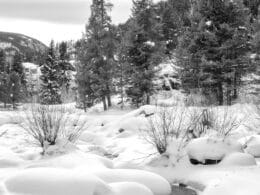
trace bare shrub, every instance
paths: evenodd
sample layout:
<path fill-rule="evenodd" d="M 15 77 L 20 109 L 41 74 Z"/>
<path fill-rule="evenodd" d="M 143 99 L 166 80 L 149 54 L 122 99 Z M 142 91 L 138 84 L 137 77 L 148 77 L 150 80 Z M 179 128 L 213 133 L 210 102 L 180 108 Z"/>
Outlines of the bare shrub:
<path fill-rule="evenodd" d="M 4 131 L 0 133 L 0 137 L 2 137 L 7 133 L 7 129 L 6 131 Z"/>
<path fill-rule="evenodd" d="M 190 116 L 190 120 L 193 125 L 189 131 L 190 139 L 201 137 L 203 135 L 207 134 L 207 131 L 213 127 L 214 119 L 215 118 L 213 110 L 210 108 L 202 108 L 193 107 L 195 108 L 191 109 Z"/>
<path fill-rule="evenodd" d="M 236 130 L 245 122 L 246 118 L 246 117 L 239 118 L 236 114 L 237 114 L 237 111 L 235 112 L 232 111 L 229 106 L 224 106 L 226 107 L 219 107 L 215 109 L 214 116 L 214 120 L 213 126 L 212 128 L 217 131 L 217 134 L 225 139 L 225 138 L 229 136 Z"/>
<path fill-rule="evenodd" d="M 163 107 L 157 107 L 155 114 L 147 119 L 148 120 L 148 124 L 147 129 L 143 130 L 142 129 L 144 139 L 151 144 L 155 146 L 157 150 L 160 154 L 164 154 L 166 151 L 168 146 L 171 139 L 179 139 L 185 142 L 187 135 L 188 131 L 192 125 L 189 120 L 187 122 L 188 111 L 186 107 L 169 107 L 171 108 Z"/>
<path fill-rule="evenodd" d="M 34 104 L 29 107 L 22 112 L 23 114 L 22 119 L 24 119 L 20 125 L 26 132 L 30 136 L 41 146 L 43 150 L 43 155 L 47 147 L 51 145 L 56 145 L 58 139 L 66 140 L 69 142 L 74 142 L 77 140 L 86 124 L 86 120 L 80 122 L 80 116 L 77 116 L 73 119 L 71 119 L 71 111 L 63 106 L 61 105 L 38 105 Z"/>

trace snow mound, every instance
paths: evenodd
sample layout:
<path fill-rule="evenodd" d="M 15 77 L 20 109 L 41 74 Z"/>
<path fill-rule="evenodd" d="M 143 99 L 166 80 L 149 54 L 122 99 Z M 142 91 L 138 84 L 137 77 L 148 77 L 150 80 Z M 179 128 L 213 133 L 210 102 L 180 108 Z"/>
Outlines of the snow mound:
<path fill-rule="evenodd" d="M 7 148 L 0 146 L 0 168 L 6 168 L 17 167 L 23 164 L 24 162 L 24 160 L 18 157 L 14 152 Z"/>
<path fill-rule="evenodd" d="M 144 185 L 132 182 L 119 182 L 117 183 L 112 183 L 109 185 L 112 189 L 114 195 L 153 195 L 153 193 L 150 189 L 145 186 Z"/>
<path fill-rule="evenodd" d="M 195 139 L 190 142 L 187 147 L 187 153 L 190 159 L 194 159 L 200 162 L 204 162 L 208 159 L 213 160 L 221 160 L 227 155 L 231 153 L 238 152 L 243 152 L 242 146 L 240 143 L 230 140 L 226 140 L 215 138 L 210 138 L 205 137 L 201 138 Z"/>
<path fill-rule="evenodd" d="M 254 135 L 256 136 L 252 136 L 251 139 L 250 137 L 246 144 L 246 150 L 245 148 L 246 152 L 247 152 L 255 157 L 260 157 L 260 135 Z"/>
<path fill-rule="evenodd" d="M 0 126 L 5 124 L 12 123 L 12 119 L 10 115 L 4 112 L 0 112 Z M 1 131 L 0 133 L 1 135 Z"/>
<path fill-rule="evenodd" d="M 97 172 L 93 173 L 101 179 L 108 183 L 123 182 L 135 182 L 143 185 L 150 189 L 156 195 L 168 195 L 171 193 L 171 189 L 170 185 L 167 180 L 158 175 L 155 174 L 150 172 L 138 170 L 132 170 L 117 169 L 111 170 L 113 169 L 104 170 Z"/>
<path fill-rule="evenodd" d="M 200 195 L 259 195 L 260 193 L 259 185 L 259 181 L 245 178 L 238 178 L 233 177 L 225 179 L 225 180 L 218 183 L 219 182 L 214 182 L 206 188 L 204 192 Z"/>
<path fill-rule="evenodd" d="M 106 158 L 97 155 L 91 154 L 86 154 L 82 152 L 78 151 L 76 152 L 67 154 L 59 156 L 53 157 L 45 157 L 47 158 L 41 160 L 30 166 L 31 167 L 54 167 L 58 168 L 75 169 L 82 169 L 82 168 L 86 170 L 98 170 L 108 168 L 113 168 L 113 162 L 110 160 Z"/>
<path fill-rule="evenodd" d="M 0 158 L 0 168 L 3 168 L 16 167 L 20 166 L 23 162 L 21 159 L 17 158 L 10 158 L 12 159 L 8 158 Z"/>
<path fill-rule="evenodd" d="M 133 132 L 137 132 L 141 130 L 141 129 L 145 129 L 147 126 L 147 121 L 145 117 L 139 116 L 141 117 L 132 117 L 125 119 L 120 122 L 119 121 L 119 126 L 120 128 L 118 129 L 124 129 L 122 130 Z"/>
<path fill-rule="evenodd" d="M 6 188 L 8 192 L 18 195 L 79 195 L 107 195 L 111 193 L 110 187 L 98 178 L 92 175 L 88 174 L 76 174 L 68 170 L 40 168 L 41 169 L 31 169 L 25 170 L 7 179 L 4 183 Z"/>
<path fill-rule="evenodd" d="M 249 154 L 243 153 L 232 153 L 228 155 L 222 160 L 221 164 L 227 166 L 225 165 L 232 166 L 251 166 L 256 165 L 256 162 L 253 156 Z"/>

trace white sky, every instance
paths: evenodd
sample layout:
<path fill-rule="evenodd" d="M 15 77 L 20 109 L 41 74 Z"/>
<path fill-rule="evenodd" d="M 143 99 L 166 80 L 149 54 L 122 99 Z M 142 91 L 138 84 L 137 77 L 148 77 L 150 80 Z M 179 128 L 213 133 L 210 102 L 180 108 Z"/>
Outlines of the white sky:
<path fill-rule="evenodd" d="M 0 31 L 14 32 L 24 34 L 35 38 L 43 42 L 48 45 L 51 39 L 58 41 L 76 39 L 81 37 L 90 13 L 90 6 L 93 0 L 0 0 Z M 132 0 L 109 0 L 115 5 L 111 14 L 114 23 L 120 23 L 125 22 L 130 15 L 131 14 Z"/>

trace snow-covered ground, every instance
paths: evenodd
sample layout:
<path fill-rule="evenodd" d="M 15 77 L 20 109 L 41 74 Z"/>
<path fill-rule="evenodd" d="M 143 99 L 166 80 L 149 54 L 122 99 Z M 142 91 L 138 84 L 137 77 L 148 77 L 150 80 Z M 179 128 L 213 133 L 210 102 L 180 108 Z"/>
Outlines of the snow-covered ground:
<path fill-rule="evenodd" d="M 7 195 L 134 195 L 171 195 L 171 184 L 184 184 L 194 189 L 201 195 L 243 195 L 247 194 L 254 195 L 260 195 L 260 167 L 258 161 L 260 154 L 260 146 L 259 125 L 255 107 L 248 104 L 243 105 L 239 104 L 233 106 L 227 111 L 244 121 L 227 136 L 211 131 L 205 134 L 200 138 L 194 139 L 182 147 L 181 151 L 176 149 L 179 145 L 178 140 L 171 140 L 165 155 L 158 155 L 155 147 L 144 139 L 143 130 L 148 128 L 148 118 L 144 115 L 156 114 L 157 110 L 155 106 L 145 106 L 135 110 L 125 110 L 113 109 L 106 112 L 101 112 L 99 107 L 95 107 L 85 114 L 78 110 L 72 104 L 68 106 L 74 109 L 70 114 L 72 120 L 79 112 L 87 122 L 84 131 L 75 145 L 61 141 L 57 144 L 64 149 L 60 152 L 52 153 L 43 157 L 41 153 L 41 148 L 34 144 L 33 140 L 24 131 L 19 125 L 21 112 L 4 111 L 0 112 L 0 195 Z M 226 108 L 219 107 L 212 109 L 221 114 Z M 219 164 L 205 165 L 208 160 L 219 161 Z M 197 165 L 191 163 L 190 159 L 195 160 Z M 180 108 L 174 107 L 176 111 Z"/>

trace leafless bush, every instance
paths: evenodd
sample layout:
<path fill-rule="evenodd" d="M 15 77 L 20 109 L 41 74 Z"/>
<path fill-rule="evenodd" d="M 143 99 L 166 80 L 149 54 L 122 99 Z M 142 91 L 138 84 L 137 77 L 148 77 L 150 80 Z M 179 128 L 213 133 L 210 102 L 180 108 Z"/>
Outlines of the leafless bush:
<path fill-rule="evenodd" d="M 214 119 L 215 118 L 214 113 L 211 108 L 198 108 L 194 107 L 191 111 L 190 114 L 190 118 L 191 124 L 193 124 L 192 128 L 189 130 L 189 134 L 192 136 L 189 138 L 196 138 L 201 137 L 201 136 L 206 134 L 208 130 L 212 128 L 213 127 Z"/>
<path fill-rule="evenodd" d="M 226 106 L 225 107 L 221 107 L 217 108 L 216 109 L 214 113 L 214 120 L 213 126 L 212 128 L 217 131 L 218 135 L 224 138 L 224 139 L 230 135 L 242 125 L 246 119 L 246 117 L 239 118 L 236 114 L 237 114 L 237 110 L 236 113 L 231 111 L 230 107 Z"/>
<path fill-rule="evenodd" d="M 7 133 L 7 129 L 6 131 L 0 133 L 0 137 L 2 137 Z"/>
<path fill-rule="evenodd" d="M 66 140 L 69 142 L 74 142 L 77 140 L 86 124 L 86 120 L 80 122 L 80 116 L 75 117 L 75 119 L 71 119 L 71 112 L 62 105 L 35 105 L 30 105 L 30 107 L 23 111 L 23 116 L 21 117 L 25 120 L 20 123 L 21 127 L 25 130 L 27 134 L 33 138 L 43 149 L 43 153 L 45 152 L 46 146 L 55 145 L 58 139 Z"/>
<path fill-rule="evenodd" d="M 187 135 L 188 131 L 192 125 L 187 119 L 188 111 L 186 107 L 173 107 L 169 108 L 165 107 L 157 107 L 157 110 L 155 114 L 147 119 L 148 120 L 148 124 L 147 129 L 143 130 L 142 129 L 144 139 L 148 142 L 156 147 L 157 151 L 161 154 L 165 153 L 169 144 L 169 141 L 174 138 L 175 139 L 180 139 L 184 141 L 185 142 Z"/>

